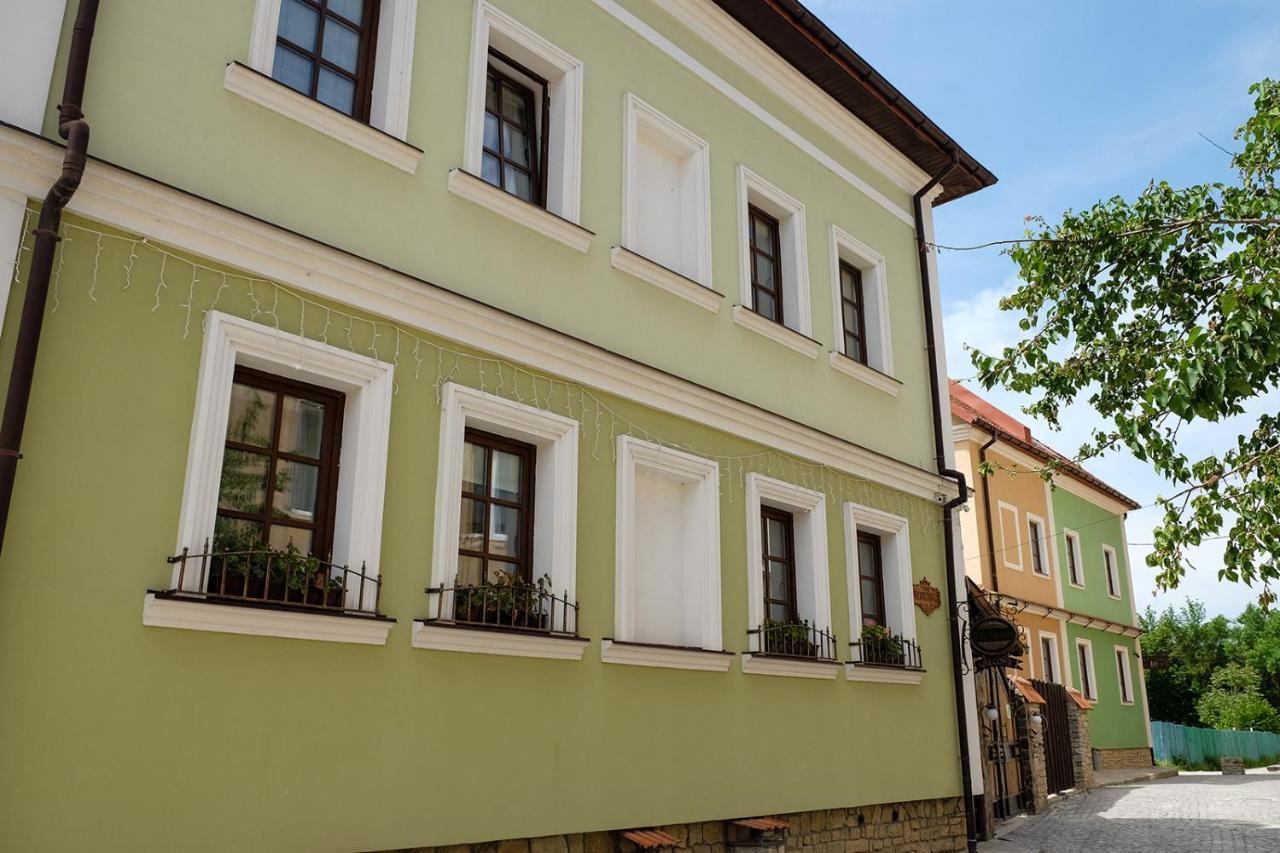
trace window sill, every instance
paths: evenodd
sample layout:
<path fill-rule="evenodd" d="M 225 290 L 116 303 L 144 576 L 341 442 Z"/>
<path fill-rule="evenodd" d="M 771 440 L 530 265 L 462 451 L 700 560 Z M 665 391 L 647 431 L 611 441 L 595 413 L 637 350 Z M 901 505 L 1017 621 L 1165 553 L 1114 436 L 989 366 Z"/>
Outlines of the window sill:
<path fill-rule="evenodd" d="M 840 352 L 832 351 L 829 360 L 831 368 L 859 380 L 893 397 L 898 397 L 903 383 L 891 376 L 862 363 Z"/>
<path fill-rule="evenodd" d="M 1085 585 L 1069 581 L 1069 587 L 1080 590 L 1086 590 Z"/>
<path fill-rule="evenodd" d="M 724 295 L 711 288 L 680 274 L 622 246 L 614 246 L 611 253 L 611 263 L 613 268 L 660 288 L 712 313 L 718 313 Z"/>
<path fill-rule="evenodd" d="M 811 359 L 815 360 L 822 347 L 821 343 L 801 333 L 766 318 L 744 305 L 735 305 L 733 309 L 734 322 L 789 348 Z"/>
<path fill-rule="evenodd" d="M 594 234 L 572 222 L 489 184 L 480 178 L 462 169 L 455 168 L 449 171 L 448 186 L 450 192 L 552 239 L 584 255 L 589 250 Z"/>
<path fill-rule="evenodd" d="M 601 660 L 607 663 L 664 668 L 722 672 L 727 672 L 731 665 L 733 653 L 673 646 L 626 642 L 606 639 L 601 642 Z"/>
<path fill-rule="evenodd" d="M 820 662 L 773 656 L 744 653 L 741 657 L 742 672 L 749 674 L 754 674 L 832 680 L 836 678 L 838 666 L 835 662 Z"/>
<path fill-rule="evenodd" d="M 414 174 L 425 152 L 402 140 L 348 116 L 298 92 L 247 66 L 234 61 L 227 64 L 224 82 L 226 90 L 326 135 L 335 140 L 410 174 Z"/>
<path fill-rule="evenodd" d="M 429 623 L 418 620 L 413 623 L 411 643 L 414 648 L 523 657 L 569 660 L 581 660 L 588 643 L 587 639 L 562 636 L 537 635 L 499 629 L 483 629 L 463 627 L 451 624 Z"/>
<path fill-rule="evenodd" d="M 328 613 L 315 613 L 241 605 L 216 604 L 199 597 L 185 598 L 161 597 L 149 592 L 144 599 L 143 624 L 149 626 L 237 634 L 374 645 L 384 645 L 395 620 L 385 617 L 366 617 Z"/>
<path fill-rule="evenodd" d="M 896 684 L 917 685 L 921 683 L 924 670 L 853 663 L 844 663 L 846 681 Z"/>

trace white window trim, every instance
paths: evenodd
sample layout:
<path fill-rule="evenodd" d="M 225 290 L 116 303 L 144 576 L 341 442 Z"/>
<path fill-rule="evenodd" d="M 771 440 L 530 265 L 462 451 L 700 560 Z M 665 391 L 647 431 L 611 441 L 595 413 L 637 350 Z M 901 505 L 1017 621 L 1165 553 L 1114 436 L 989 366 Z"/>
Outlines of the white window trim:
<path fill-rule="evenodd" d="M 1068 584 L 1077 589 L 1086 589 L 1085 574 L 1079 534 L 1073 530 L 1064 528 L 1064 549 L 1068 563 L 1067 570 L 1067 576 Z M 1074 542 L 1075 562 L 1072 566 L 1071 553 L 1066 544 L 1068 540 Z M 1078 575 L 1079 581 L 1075 580 Z"/>
<path fill-rule="evenodd" d="M 471 426 L 538 446 L 536 465 L 533 576 L 550 575 L 552 590 L 576 598 L 576 550 L 579 422 L 451 382 L 443 387 L 431 578 L 431 587 L 449 586 L 458 573 L 457 533 L 461 509 L 461 482 L 465 433 Z M 414 627 L 412 645 L 422 648 L 564 658 L 573 649 L 579 659 L 586 644 L 570 639 L 540 637 L 515 639 L 507 633 L 417 622 Z M 443 619 L 451 617 L 451 601 L 447 595 L 442 602 L 431 602 L 432 614 L 438 605 Z"/>
<path fill-rule="evenodd" d="M 615 639 L 625 643 L 636 643 L 634 635 L 636 599 L 632 593 L 635 584 L 636 562 L 635 520 L 636 504 L 636 478 L 639 468 L 645 468 L 697 486 L 696 499 L 708 523 L 696 545 L 699 555 L 694 565 L 701 571 L 700 586 L 705 600 L 700 627 L 700 647 L 705 651 L 719 652 L 723 650 L 719 512 L 719 465 L 713 461 L 629 436 L 618 437 L 617 454 L 616 555 Z"/>
<path fill-rule="evenodd" d="M 1061 659 L 1059 651 L 1058 634 L 1042 630 L 1038 632 L 1039 644 L 1039 649 L 1041 656 L 1041 670 L 1044 680 L 1055 683 L 1064 683 L 1061 671 Z M 1053 652 L 1052 672 L 1044 659 L 1043 650 L 1043 644 L 1044 640 L 1050 640 Z"/>
<path fill-rule="evenodd" d="M 913 642 L 917 635 L 912 585 L 913 576 L 910 555 L 909 527 L 907 518 L 847 501 L 843 508 L 850 639 L 861 637 L 862 625 L 861 590 L 857 544 L 858 532 L 863 531 L 881 536 L 881 561 L 887 564 L 892 555 L 893 587 L 898 600 L 891 602 L 888 596 L 890 566 L 885 564 L 886 610 L 896 610 L 896 618 L 890 619 L 887 612 L 888 629 Z M 895 670 L 846 662 L 845 667 L 846 680 L 888 683 L 919 684 L 923 674 L 918 671 Z"/>
<path fill-rule="evenodd" d="M 378 577 L 394 368 L 391 364 L 216 311 L 207 313 L 176 549 L 200 554 L 213 537 L 232 386 L 236 366 L 243 365 L 339 391 L 346 395 L 333 545 L 333 563 L 363 569 L 372 578 Z M 341 617 L 270 610 L 242 617 L 205 602 L 149 601 L 144 610 L 144 624 L 289 637 L 307 636 L 313 639 L 343 639 L 344 629 L 333 630 L 323 620 Z M 372 610 L 376 600 L 375 585 L 368 585 L 362 596 L 358 587 L 348 590 L 347 608 Z M 174 568 L 171 586 L 192 594 L 201 594 L 199 574 Z M 392 623 L 388 620 L 362 620 L 378 624 L 383 643 Z"/>
<path fill-rule="evenodd" d="M 473 27 L 463 160 L 463 169 L 478 177 L 481 173 L 484 108 L 484 96 L 490 47 L 495 36 L 516 46 L 518 51 L 536 58 L 529 63 L 523 55 L 511 57 L 540 72 L 538 64 L 553 68 L 556 74 L 543 74 L 550 82 L 551 110 L 550 127 L 542 129 L 548 139 L 547 211 L 574 224 L 580 222 L 581 164 L 584 64 L 485 0 L 477 0 Z"/>
<path fill-rule="evenodd" d="M 1122 645 L 1115 645 L 1113 655 L 1117 665 L 1119 698 L 1122 705 L 1135 705 L 1135 700 L 1132 675 L 1130 650 Z M 1124 697 L 1127 692 L 1127 701 Z"/>
<path fill-rule="evenodd" d="M 448 177 L 448 188 L 451 193 L 489 210 L 560 243 L 573 250 L 584 254 L 588 252 L 595 234 L 585 228 L 490 184 L 471 172 L 460 169 L 452 169 Z"/>
<path fill-rule="evenodd" d="M 403 142 L 407 137 L 418 0 L 380 0 L 379 20 L 369 127 Z M 280 13 L 281 0 L 257 0 L 248 55 L 248 67 L 270 79 L 272 74 Z M 364 124 L 339 113 L 305 96 L 300 96 L 315 107 L 316 116 L 329 111 L 359 126 Z M 316 118 L 289 114 L 293 118 L 307 124 Z M 323 127 L 315 127 L 323 132 L 329 132 Z"/>
<path fill-rule="evenodd" d="M 810 359 L 816 359 L 823 346 L 820 342 L 784 325 L 775 322 L 761 315 L 744 303 L 733 307 L 733 319 L 736 324 L 772 340 Z"/>
<path fill-rule="evenodd" d="M 1121 584 L 1120 571 L 1116 549 L 1112 546 L 1105 543 L 1101 546 L 1103 553 L 1104 580 L 1106 584 L 1106 590 L 1108 597 L 1114 600 L 1123 600 L 1123 589 Z M 1107 558 L 1108 554 L 1111 558 L 1109 563 Z M 1116 593 L 1111 592 L 1114 587 Z"/>
<path fill-rule="evenodd" d="M 635 151 L 637 135 L 642 123 L 688 152 L 686 156 L 693 157 L 694 181 L 700 198 L 693 236 L 697 250 L 697 270 L 694 274 L 674 273 L 710 289 L 712 284 L 711 218 L 709 144 L 632 93 L 627 91 L 624 96 L 624 120 L 623 153 L 624 170 L 622 226 L 623 246 L 634 254 L 644 257 L 637 249 L 636 221 L 632 211 L 632 202 L 636 194 L 636 172 Z M 658 266 L 663 266 L 646 258 Z"/>
<path fill-rule="evenodd" d="M 1046 580 L 1052 580 L 1052 569 L 1051 558 L 1048 550 L 1050 542 L 1047 525 L 1043 518 L 1027 511 L 1024 515 L 1028 537 L 1028 556 L 1031 562 L 1030 571 L 1031 576 Z M 1040 541 L 1040 548 L 1041 560 L 1044 572 L 1037 572 L 1034 563 L 1034 553 L 1031 542 L 1032 538 L 1031 531 L 1032 523 L 1038 524 L 1041 532 Z"/>
<path fill-rule="evenodd" d="M 997 500 L 997 521 L 1000 533 L 1001 549 L 1001 558 L 1004 568 L 1019 571 L 1024 571 L 1021 537 L 1020 514 L 1017 507 L 1002 500 Z M 1013 514 L 1013 528 L 1019 540 L 1011 545 L 1006 541 L 1004 519 L 1006 511 Z M 1016 555 L 1016 562 L 1010 557 Z"/>
<path fill-rule="evenodd" d="M 1093 658 L 1091 641 L 1083 638 L 1077 638 L 1075 644 L 1077 651 L 1077 666 L 1086 663 L 1089 676 L 1086 681 L 1084 672 L 1080 673 L 1080 682 L 1082 687 L 1087 683 L 1089 688 L 1087 692 L 1081 691 L 1086 698 L 1094 702 L 1098 702 L 1098 693 L 1097 672 Z M 1085 662 L 1080 661 L 1078 650 L 1082 647 L 1086 650 Z"/>
<path fill-rule="evenodd" d="M 826 499 L 824 494 L 751 471 L 746 478 L 748 609 L 749 627 L 758 629 L 764 621 L 763 548 L 760 517 L 762 505 L 774 506 L 794 513 L 797 521 L 794 525 L 798 604 L 802 618 L 807 618 L 820 630 L 832 630 L 826 513 Z M 785 660 L 743 652 L 742 661 L 743 672 L 817 678 L 835 678 L 836 665 L 817 662 Z M 800 574 L 806 565 L 810 574 L 807 602 L 803 597 L 806 590 Z"/>
<path fill-rule="evenodd" d="M 892 397 L 898 397 L 900 393 L 903 383 L 894 377 L 883 374 L 874 368 L 863 364 L 836 350 L 832 350 L 829 355 L 829 363 L 832 368 L 864 383 Z"/>
<path fill-rule="evenodd" d="M 795 326 L 784 326 L 807 339 L 812 340 L 811 302 L 804 204 L 763 178 L 741 163 L 738 168 L 738 195 L 740 290 L 741 307 L 754 314 L 752 292 L 748 206 L 752 194 L 760 196 L 787 213 L 781 218 L 780 227 L 792 232 L 788 241 L 783 234 L 783 281 L 784 295 L 790 278 L 795 291 L 796 311 Z M 758 314 L 756 316 L 773 326 L 783 325 L 766 320 Z"/>
<path fill-rule="evenodd" d="M 874 291 L 877 309 L 875 320 L 880 343 L 874 351 L 868 350 L 868 367 L 890 379 L 894 377 L 891 328 L 888 306 L 887 267 L 884 256 L 833 223 L 830 227 L 830 255 L 833 314 L 834 352 L 853 364 L 862 367 L 866 367 L 843 353 L 844 332 L 842 311 L 838 310 L 841 302 L 840 261 L 847 262 L 861 271 L 864 296 L 870 290 Z"/>
<path fill-rule="evenodd" d="M 602 662 L 646 667 L 721 672 L 727 672 L 730 668 L 735 655 L 730 652 L 664 646 L 605 639 L 601 641 L 601 658 Z"/>
<path fill-rule="evenodd" d="M 724 297 L 722 293 L 688 278 L 622 246 L 614 246 L 611 251 L 611 267 L 683 299 L 714 314 L 719 312 Z"/>

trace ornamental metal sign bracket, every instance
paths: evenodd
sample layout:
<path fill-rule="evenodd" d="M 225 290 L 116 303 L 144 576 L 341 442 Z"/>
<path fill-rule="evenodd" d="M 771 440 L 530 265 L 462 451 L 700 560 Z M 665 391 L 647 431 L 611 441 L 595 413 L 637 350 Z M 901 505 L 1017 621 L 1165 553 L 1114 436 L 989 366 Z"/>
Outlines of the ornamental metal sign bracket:
<path fill-rule="evenodd" d="M 962 629 L 965 642 L 961 646 L 972 652 L 974 669 L 981 670 L 992 668 L 1019 668 L 1024 647 L 1023 630 L 1013 619 L 1022 608 L 1006 597 L 980 590 L 970 586 L 968 601 L 958 603 L 959 608 L 967 613 Z"/>

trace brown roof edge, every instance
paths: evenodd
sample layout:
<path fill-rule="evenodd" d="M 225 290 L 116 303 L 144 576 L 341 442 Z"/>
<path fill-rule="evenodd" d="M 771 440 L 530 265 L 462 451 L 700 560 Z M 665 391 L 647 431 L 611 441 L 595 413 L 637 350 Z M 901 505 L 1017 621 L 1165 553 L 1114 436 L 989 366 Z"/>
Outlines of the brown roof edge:
<path fill-rule="evenodd" d="M 949 166 L 953 150 L 959 153 L 959 174 L 944 183 L 944 191 L 935 204 L 939 205 L 996 184 L 997 177 L 965 150 L 798 0 L 713 0 L 716 4 L 930 176 Z"/>

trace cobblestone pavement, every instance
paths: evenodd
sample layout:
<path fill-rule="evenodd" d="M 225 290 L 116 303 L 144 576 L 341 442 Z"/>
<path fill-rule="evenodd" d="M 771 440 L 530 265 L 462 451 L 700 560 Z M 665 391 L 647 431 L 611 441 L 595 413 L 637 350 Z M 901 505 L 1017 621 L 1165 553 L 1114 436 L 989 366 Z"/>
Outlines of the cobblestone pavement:
<path fill-rule="evenodd" d="M 1064 797 L 1040 816 L 1016 818 L 1003 826 L 997 840 L 979 845 L 983 853 L 1136 853 L 1143 850 L 1170 853 L 1261 853 L 1280 850 L 1280 778 L 1252 773 L 1245 776 L 1183 774 L 1179 777 L 1141 784 L 1106 787 Z"/>

